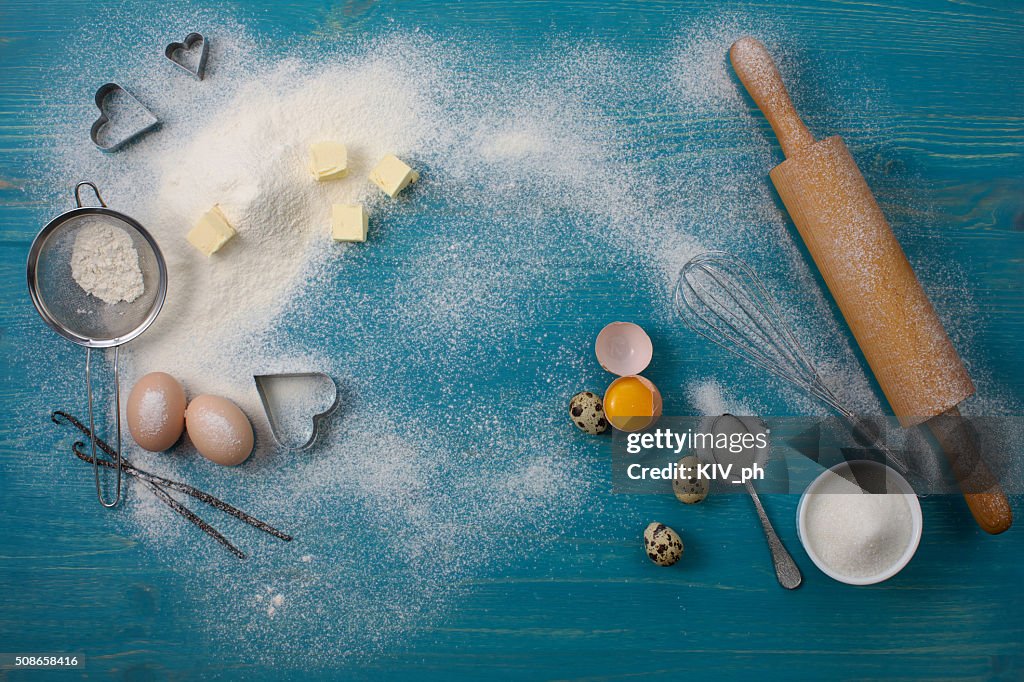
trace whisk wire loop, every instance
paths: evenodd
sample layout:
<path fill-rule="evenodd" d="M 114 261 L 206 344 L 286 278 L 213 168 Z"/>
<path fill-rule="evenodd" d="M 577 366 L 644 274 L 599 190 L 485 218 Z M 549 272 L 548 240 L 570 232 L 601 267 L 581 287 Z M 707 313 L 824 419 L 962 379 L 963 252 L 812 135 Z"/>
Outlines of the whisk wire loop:
<path fill-rule="evenodd" d="M 865 425 L 850 409 L 841 402 L 823 380 L 781 312 L 780 307 L 750 266 L 738 257 L 723 251 L 709 251 L 696 256 L 683 266 L 673 293 L 674 307 L 683 322 L 693 331 L 716 345 L 812 395 L 831 407 L 848 421 L 861 440 L 868 439 L 870 445 L 884 454 L 901 473 L 907 473 L 907 464 L 874 436 L 865 436 Z"/>

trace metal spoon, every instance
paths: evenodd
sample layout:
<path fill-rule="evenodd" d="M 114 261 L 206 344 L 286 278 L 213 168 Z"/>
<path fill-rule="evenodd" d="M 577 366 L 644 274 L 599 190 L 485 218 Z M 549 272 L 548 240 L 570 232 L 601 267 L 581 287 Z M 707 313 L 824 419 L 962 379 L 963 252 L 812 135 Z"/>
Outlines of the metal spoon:
<path fill-rule="evenodd" d="M 796 589 L 802 582 L 802 576 L 797 566 L 775 531 L 765 511 L 751 480 L 745 480 L 744 485 L 753 502 L 762 525 L 771 554 L 775 571 L 779 584 L 786 589 Z M 712 458 L 719 464 L 734 464 L 734 470 L 754 464 L 759 457 L 753 456 L 745 464 L 739 460 L 746 456 L 747 449 L 739 455 L 726 451 L 721 458 L 717 449 L 713 444 L 710 450 Z M 719 422 L 727 418 L 736 421 L 746 433 L 752 433 L 744 420 L 729 414 L 723 414 L 712 422 L 711 432 L 717 435 Z M 756 462 L 763 467 L 764 462 Z"/>

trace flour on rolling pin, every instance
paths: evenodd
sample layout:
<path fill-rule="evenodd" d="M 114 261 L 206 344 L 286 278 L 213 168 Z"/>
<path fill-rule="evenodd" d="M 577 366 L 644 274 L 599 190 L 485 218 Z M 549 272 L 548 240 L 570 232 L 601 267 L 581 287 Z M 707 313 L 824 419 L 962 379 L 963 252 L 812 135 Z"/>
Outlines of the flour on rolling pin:
<path fill-rule="evenodd" d="M 865 355 L 897 416 L 904 425 L 915 424 L 955 406 L 974 392 L 974 385 L 877 204 L 841 138 L 831 137 L 806 147 L 771 171 L 771 178 Z"/>
<path fill-rule="evenodd" d="M 816 142 L 797 114 L 768 51 L 759 41 L 745 36 L 730 48 L 730 60 L 737 74 L 773 129 L 787 158 L 769 174 L 896 416 L 905 428 L 925 423 L 946 455 L 973 516 L 983 530 L 996 535 L 1012 526 L 1012 512 L 1006 495 L 977 450 L 971 429 L 960 417 L 957 405 L 975 391 L 971 380 L 885 218 L 843 141 L 837 136 Z"/>
<path fill-rule="evenodd" d="M 738 40 L 729 51 L 734 69 L 773 128 L 787 158 L 769 174 L 901 424 L 909 427 L 951 409 L 974 392 L 974 387 L 948 336 L 847 148 L 838 136 L 816 142 L 795 110 L 776 67 L 763 44 L 749 37 Z"/>

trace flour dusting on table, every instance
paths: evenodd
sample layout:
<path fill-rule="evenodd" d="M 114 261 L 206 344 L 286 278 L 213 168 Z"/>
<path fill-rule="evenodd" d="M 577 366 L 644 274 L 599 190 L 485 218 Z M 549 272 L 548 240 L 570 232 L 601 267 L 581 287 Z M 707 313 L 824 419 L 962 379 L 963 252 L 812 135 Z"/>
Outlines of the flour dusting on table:
<path fill-rule="evenodd" d="M 163 17 L 159 25 L 131 26 L 114 42 L 102 28 L 84 31 L 98 52 L 76 67 L 85 75 L 60 92 L 54 120 L 61 144 L 40 184 L 81 176 L 96 182 L 109 203 L 149 227 L 167 257 L 170 274 L 167 306 L 151 330 L 123 350 L 125 383 L 153 370 L 175 374 L 191 396 L 213 392 L 235 401 L 254 422 L 258 452 L 240 468 L 216 468 L 197 455 L 187 440 L 165 455 L 129 449 L 132 462 L 155 473 L 187 481 L 296 536 L 291 544 L 263 537 L 201 511 L 252 557 L 241 564 L 139 487 L 131 485 L 123 529 L 174 569 L 196 610 L 218 614 L 196 626 L 225 648 L 249 646 L 252 659 L 307 661 L 311 650 L 324 662 L 380 650 L 445 618 L 476 580 L 486 580 L 565 535 L 583 512 L 599 518 L 608 471 L 599 443 L 579 441 L 564 416 L 564 399 L 601 375 L 590 357 L 591 331 L 564 325 L 591 275 L 571 265 L 592 264 L 594 271 L 650 298 L 656 322 L 691 343 L 671 316 L 670 292 L 682 263 L 705 248 L 729 248 L 762 265 L 812 323 L 800 337 L 822 372 L 860 408 L 879 405 L 792 239 L 767 182 L 774 153 L 728 76 L 724 53 L 744 21 L 728 17 L 688 29 L 673 46 L 643 60 L 598 43 L 553 44 L 513 66 L 485 41 L 462 44 L 398 32 L 371 40 L 284 48 L 254 39 L 245 28 L 213 16 Z M 296 454 L 273 446 L 252 374 L 326 371 L 340 386 L 340 406 L 315 450 Z M 98 63 L 118 64 L 119 74 L 163 120 L 163 128 L 116 155 L 101 155 L 81 140 L 93 114 L 88 97 Z M 207 78 L 198 82 L 151 58 L 172 34 L 194 30 L 211 38 Z M 370 168 L 384 153 L 394 153 L 420 171 L 420 180 L 392 202 L 365 181 Z M 187 244 L 185 233 L 216 203 L 239 234 L 210 259 Z M 367 243 L 343 246 L 329 239 L 330 205 L 365 202 L 371 219 Z M 349 176 L 318 184 L 306 169 L 308 144 L 331 138 L 349 147 Z M 665 126 L 699 126 L 713 120 L 721 147 L 710 148 L 696 136 L 664 135 Z M 646 121 L 630 120 L 626 112 L 639 106 L 659 114 Z M 783 392 L 785 404 L 814 411 L 822 408 Z M 249 645 L 269 633 L 278 646 L 272 651 Z M 53 186 L 53 205 L 65 200 L 66 187 Z"/>

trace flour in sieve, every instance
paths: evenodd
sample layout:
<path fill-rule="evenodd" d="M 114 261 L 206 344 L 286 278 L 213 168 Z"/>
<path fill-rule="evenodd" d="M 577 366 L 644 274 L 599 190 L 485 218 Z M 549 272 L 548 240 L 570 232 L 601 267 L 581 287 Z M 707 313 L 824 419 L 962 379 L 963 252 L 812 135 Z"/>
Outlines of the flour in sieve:
<path fill-rule="evenodd" d="M 92 224 L 82 227 L 76 236 L 71 257 L 72 275 L 75 281 L 88 293 L 111 305 L 121 302 L 131 303 L 144 292 L 144 283 L 138 260 L 138 255 L 130 235 L 120 228 L 104 224 Z"/>

